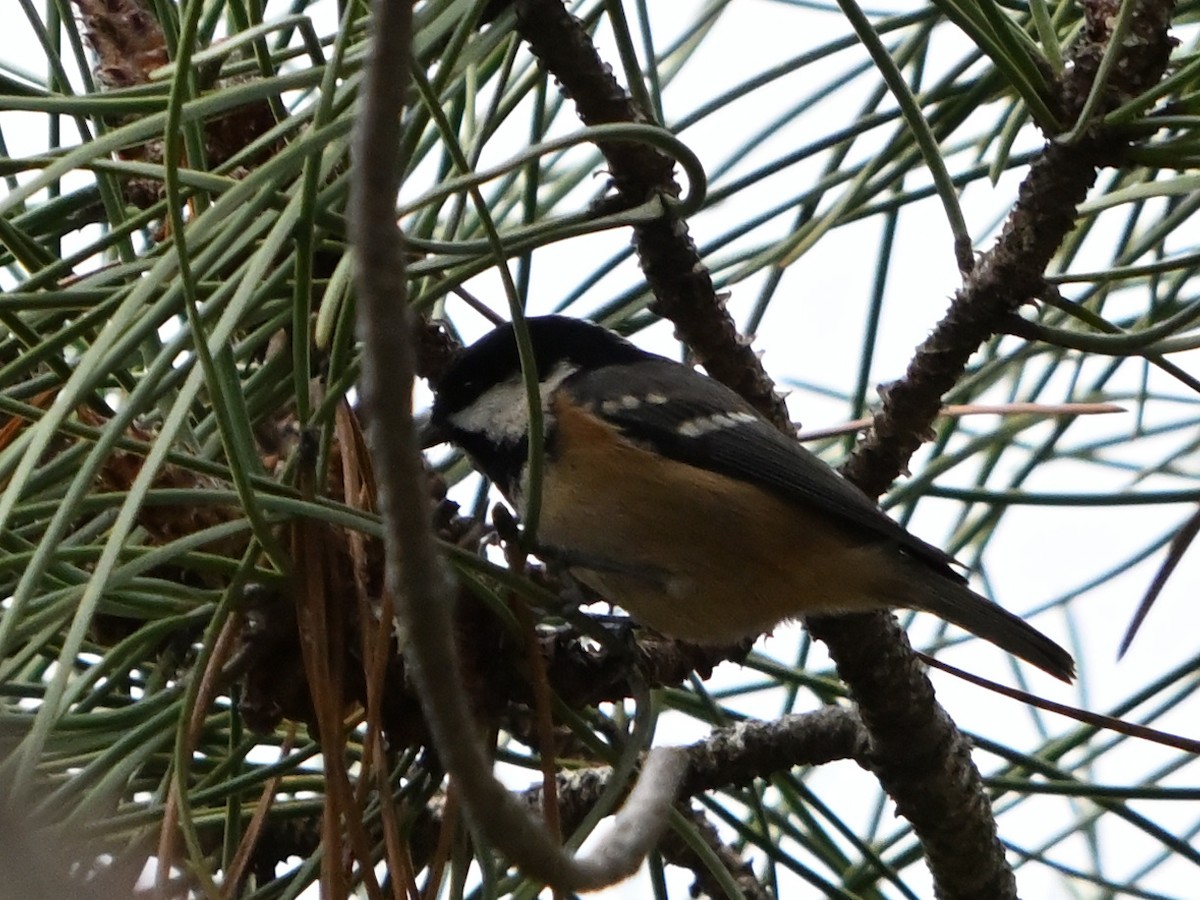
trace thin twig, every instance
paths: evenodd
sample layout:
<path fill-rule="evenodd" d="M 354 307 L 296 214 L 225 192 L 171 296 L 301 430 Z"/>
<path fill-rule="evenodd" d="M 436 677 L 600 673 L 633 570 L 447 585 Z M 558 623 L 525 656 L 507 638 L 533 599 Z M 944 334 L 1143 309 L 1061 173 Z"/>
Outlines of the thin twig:
<path fill-rule="evenodd" d="M 750 344 L 742 340 L 690 235 L 687 222 L 665 201 L 663 215 L 633 226 L 633 240 L 639 261 L 653 296 L 652 310 L 673 322 L 679 337 L 714 378 L 730 386 L 781 428 L 788 424 L 786 405 Z M 517 26 L 522 38 L 575 104 L 580 119 L 587 125 L 648 121 L 648 111 L 639 108 L 600 57 L 587 31 L 564 7 L 562 0 L 516 0 Z M 599 142 L 620 204 L 634 206 L 654 197 L 671 199 L 679 197 L 672 159 L 649 146 L 631 142 Z"/>
<path fill-rule="evenodd" d="M 961 418 L 972 415 L 1031 416 L 1054 418 L 1070 416 L 1112 414 L 1127 411 L 1122 406 L 1106 402 L 1045 404 L 1022 402 L 999 404 L 951 404 L 942 407 L 938 416 L 949 418 Z M 870 426 L 873 421 L 872 417 L 863 417 L 830 427 L 799 432 L 796 439 L 805 442 L 852 434 Z"/>

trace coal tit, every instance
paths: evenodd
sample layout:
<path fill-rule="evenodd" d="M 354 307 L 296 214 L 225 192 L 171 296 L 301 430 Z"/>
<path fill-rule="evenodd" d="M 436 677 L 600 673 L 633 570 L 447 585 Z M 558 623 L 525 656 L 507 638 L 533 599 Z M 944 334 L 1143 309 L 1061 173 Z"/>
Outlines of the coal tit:
<path fill-rule="evenodd" d="M 576 578 L 630 612 L 635 619 L 669 636 L 702 644 L 729 643 L 767 631 L 781 621 L 800 616 L 904 607 L 928 611 L 987 640 L 1065 681 L 1074 676 L 1071 654 L 1027 623 L 971 590 L 946 553 L 912 535 L 813 454 L 775 428 L 729 388 L 680 363 L 646 352 L 603 327 L 559 315 L 526 319 L 537 367 L 544 426 L 544 467 L 537 539 L 546 556 L 567 566 Z M 437 383 L 430 421 L 436 436 L 460 446 L 521 514 L 527 497 L 528 400 L 512 326 L 502 325 L 462 352 Z"/>

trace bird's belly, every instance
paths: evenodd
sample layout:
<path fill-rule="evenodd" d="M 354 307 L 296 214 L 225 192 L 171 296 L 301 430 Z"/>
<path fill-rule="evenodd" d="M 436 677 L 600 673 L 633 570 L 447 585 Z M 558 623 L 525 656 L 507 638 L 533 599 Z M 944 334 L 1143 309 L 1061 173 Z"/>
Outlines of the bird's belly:
<path fill-rule="evenodd" d="M 628 611 L 634 618 L 672 637 L 704 644 L 729 643 L 766 632 L 782 621 L 806 614 L 845 612 L 883 607 L 886 602 L 872 586 L 869 568 L 873 561 L 856 552 L 826 547 L 826 554 L 814 553 L 811 545 L 793 545 L 771 559 L 757 552 L 731 557 L 727 540 L 716 536 L 672 547 L 672 565 L 664 569 L 660 560 L 644 557 L 618 557 L 612 564 L 592 562 L 603 559 L 604 542 L 585 551 L 589 563 L 570 567 L 578 579 Z"/>
<path fill-rule="evenodd" d="M 546 473 L 538 537 L 540 543 L 559 550 L 578 578 L 645 624 L 670 636 L 699 643 L 727 643 L 767 631 L 779 622 L 802 614 L 858 611 L 886 606 L 888 598 L 878 590 L 892 564 L 886 546 L 857 538 L 835 521 L 803 507 L 782 501 L 756 486 L 672 462 L 625 442 L 603 448 L 604 433 L 597 433 L 591 445 L 572 446 Z M 621 462 L 618 472 L 599 463 L 615 458 Z"/>

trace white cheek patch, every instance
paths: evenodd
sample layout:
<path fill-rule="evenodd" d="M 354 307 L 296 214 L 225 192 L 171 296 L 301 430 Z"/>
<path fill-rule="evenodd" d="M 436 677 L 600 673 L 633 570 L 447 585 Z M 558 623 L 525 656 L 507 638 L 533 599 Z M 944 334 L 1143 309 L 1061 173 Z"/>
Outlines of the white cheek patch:
<path fill-rule="evenodd" d="M 742 411 L 717 413 L 688 420 L 680 424 L 676 430 L 679 435 L 690 438 L 697 438 L 717 431 L 740 426 L 757 421 L 758 417 L 753 413 Z"/>
<path fill-rule="evenodd" d="M 468 406 L 449 417 L 454 428 L 467 433 L 483 434 L 498 442 L 517 442 L 526 432 L 528 427 L 527 394 L 523 383 L 519 375 L 509 380 L 495 385 Z"/>
<path fill-rule="evenodd" d="M 485 436 L 495 443 L 516 443 L 526 436 L 529 428 L 528 396 L 522 376 L 518 373 L 509 379 L 494 386 L 465 408 L 449 417 L 452 425 L 461 431 Z M 551 395 L 565 379 L 576 371 L 578 367 L 565 360 L 559 362 L 538 386 L 544 420 L 548 426 L 550 417 L 549 405 Z"/>

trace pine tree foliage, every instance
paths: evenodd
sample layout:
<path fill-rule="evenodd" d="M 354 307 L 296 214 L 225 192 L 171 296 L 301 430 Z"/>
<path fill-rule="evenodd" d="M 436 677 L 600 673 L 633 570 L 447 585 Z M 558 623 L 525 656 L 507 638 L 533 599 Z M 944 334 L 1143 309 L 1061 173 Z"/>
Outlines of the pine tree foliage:
<path fill-rule="evenodd" d="M 803 419 L 802 438 L 916 532 L 962 559 L 977 587 L 1072 648 L 1081 678 L 1069 689 L 932 619 L 900 613 L 914 647 L 983 681 L 922 667 L 887 616 L 783 628 L 749 648 L 689 648 L 635 628 L 531 557 L 462 456 L 431 452 L 428 498 L 438 542 L 455 575 L 458 677 L 505 781 L 575 847 L 620 803 L 650 742 L 688 744 L 684 792 L 647 870 L 611 896 L 828 897 L 1195 896 L 1197 649 L 1187 601 L 1196 570 L 1200 290 L 1197 4 L 1147 0 L 886 3 L 707 0 L 654 4 L 636 0 L 429 0 L 415 8 L 408 101 L 394 158 L 403 182 L 397 202 L 421 376 L 434 380 L 460 346 L 518 308 L 593 318 L 658 351 L 697 360 L 782 426 Z M 392 627 L 376 489 L 358 396 L 362 364 L 347 217 L 356 161 L 349 152 L 374 26 L 366 0 L 21 0 L 10 9 L 0 43 L 0 853 L 15 895 L 295 897 L 534 897 L 544 888 L 471 836 L 461 798 L 447 782 Z M 1135 613 L 1143 625 L 1119 663 L 1116 652 Z"/>

